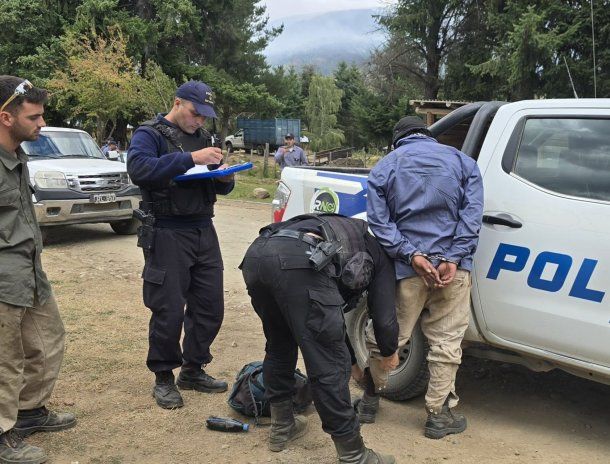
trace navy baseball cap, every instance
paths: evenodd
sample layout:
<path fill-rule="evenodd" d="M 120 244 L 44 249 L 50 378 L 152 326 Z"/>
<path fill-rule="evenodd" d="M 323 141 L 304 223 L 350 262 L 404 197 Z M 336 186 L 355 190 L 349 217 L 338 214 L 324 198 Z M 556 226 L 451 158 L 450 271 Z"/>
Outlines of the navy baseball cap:
<path fill-rule="evenodd" d="M 288 133 L 283 137 L 286 139 L 294 139 L 294 135 L 292 133 Z"/>
<path fill-rule="evenodd" d="M 200 81 L 188 81 L 180 86 L 177 90 L 176 97 L 190 101 L 193 105 L 198 114 L 206 117 L 215 118 L 217 117 L 213 106 L 214 104 L 212 90 L 208 85 Z"/>

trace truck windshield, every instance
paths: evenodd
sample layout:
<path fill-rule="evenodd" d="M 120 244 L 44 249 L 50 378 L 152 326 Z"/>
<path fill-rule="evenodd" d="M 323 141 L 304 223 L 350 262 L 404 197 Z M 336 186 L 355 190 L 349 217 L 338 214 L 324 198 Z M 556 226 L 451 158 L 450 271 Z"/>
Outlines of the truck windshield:
<path fill-rule="evenodd" d="M 95 142 L 88 134 L 80 132 L 48 131 L 41 132 L 39 139 L 35 141 L 31 141 L 22 143 L 22 148 L 30 158 L 65 158 L 69 157 L 74 158 L 88 158 L 105 159 L 101 151 Z"/>

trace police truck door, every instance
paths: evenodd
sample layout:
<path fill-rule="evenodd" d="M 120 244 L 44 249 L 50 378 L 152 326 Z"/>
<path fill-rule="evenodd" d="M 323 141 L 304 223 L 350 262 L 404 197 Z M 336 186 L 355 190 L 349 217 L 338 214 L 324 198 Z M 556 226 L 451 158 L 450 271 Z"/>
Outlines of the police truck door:
<path fill-rule="evenodd" d="M 561 355 L 579 353 L 579 359 L 610 367 L 610 163 L 610 109 L 544 108 L 542 104 L 539 109 L 522 109 L 504 117 L 506 130 L 489 146 L 494 153 L 485 161 L 484 146 L 479 161 L 484 172 L 485 200 L 484 221 L 475 260 L 476 285 L 473 294 L 480 327 L 491 341 L 497 336 L 507 346 L 541 349 Z"/>

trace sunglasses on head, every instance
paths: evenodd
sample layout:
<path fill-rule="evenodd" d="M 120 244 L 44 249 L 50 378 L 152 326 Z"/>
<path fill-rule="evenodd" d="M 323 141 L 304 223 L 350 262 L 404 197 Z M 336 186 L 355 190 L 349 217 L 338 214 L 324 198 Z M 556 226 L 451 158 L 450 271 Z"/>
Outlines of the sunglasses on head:
<path fill-rule="evenodd" d="M 13 93 L 5 102 L 0 108 L 0 112 L 4 110 L 15 98 L 25 95 L 29 90 L 33 88 L 33 86 L 30 81 L 25 80 L 19 84 L 15 89 Z"/>

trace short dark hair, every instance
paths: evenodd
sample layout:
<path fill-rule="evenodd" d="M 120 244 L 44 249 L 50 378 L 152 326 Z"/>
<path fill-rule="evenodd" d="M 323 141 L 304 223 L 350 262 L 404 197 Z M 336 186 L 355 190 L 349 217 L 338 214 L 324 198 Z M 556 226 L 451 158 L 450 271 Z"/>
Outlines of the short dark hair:
<path fill-rule="evenodd" d="M 24 95 L 20 95 L 14 98 L 3 110 L 13 113 L 25 102 L 37 104 L 44 104 L 47 100 L 48 95 L 46 90 L 41 88 L 31 87 Z M 16 88 L 25 80 L 18 77 L 7 75 L 0 75 L 0 106 L 4 104 L 15 92 Z"/>

